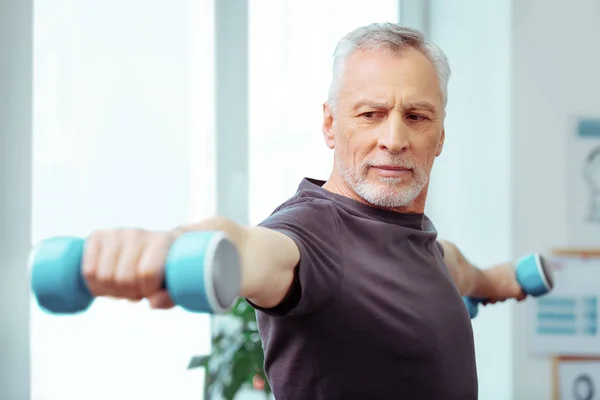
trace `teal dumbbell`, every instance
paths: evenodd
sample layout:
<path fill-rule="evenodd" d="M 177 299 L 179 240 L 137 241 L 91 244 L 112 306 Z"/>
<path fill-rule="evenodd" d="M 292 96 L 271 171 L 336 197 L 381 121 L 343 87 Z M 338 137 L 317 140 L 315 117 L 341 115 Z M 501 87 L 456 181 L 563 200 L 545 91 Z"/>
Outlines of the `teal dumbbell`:
<path fill-rule="evenodd" d="M 518 260 L 515 267 L 516 278 L 523 291 L 528 295 L 538 297 L 546 294 L 550 292 L 554 285 L 554 279 L 553 274 L 545 259 L 539 254 L 531 254 Z M 472 319 L 476 317 L 478 313 L 478 305 L 486 300 L 467 297 L 463 297 L 464 302 L 471 318 Z"/>
<path fill-rule="evenodd" d="M 228 311 L 240 295 L 241 277 L 240 258 L 234 245 L 223 232 L 207 231 L 188 232 L 177 238 L 170 248 L 165 264 L 162 288 L 167 290 L 174 304 L 192 312 L 213 314 Z M 83 312 L 88 309 L 94 299 L 82 275 L 81 266 L 85 243 L 85 239 L 74 237 L 55 237 L 43 241 L 34 248 L 30 257 L 32 290 L 38 304 L 43 310 L 52 314 L 71 314 Z"/>

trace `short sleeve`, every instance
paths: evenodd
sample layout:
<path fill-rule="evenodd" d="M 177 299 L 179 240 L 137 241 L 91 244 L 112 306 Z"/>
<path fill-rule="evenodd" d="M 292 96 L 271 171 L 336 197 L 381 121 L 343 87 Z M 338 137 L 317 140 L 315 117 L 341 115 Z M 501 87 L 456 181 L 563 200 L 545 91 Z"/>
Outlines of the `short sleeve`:
<path fill-rule="evenodd" d="M 436 240 L 436 242 L 435 242 L 442 257 L 443 259 L 444 255 L 444 250 L 443 246 L 440 242 Z"/>
<path fill-rule="evenodd" d="M 299 249 L 300 259 L 295 271 L 294 280 L 284 300 L 277 307 L 266 309 L 250 303 L 254 308 L 268 315 L 277 316 L 299 315 L 313 312 L 325 304 L 335 296 L 342 283 L 343 275 L 343 254 L 337 213 L 330 202 L 319 199 L 301 199 L 301 201 L 293 204 L 281 207 L 258 226 L 275 230 L 287 235 L 295 242 Z"/>

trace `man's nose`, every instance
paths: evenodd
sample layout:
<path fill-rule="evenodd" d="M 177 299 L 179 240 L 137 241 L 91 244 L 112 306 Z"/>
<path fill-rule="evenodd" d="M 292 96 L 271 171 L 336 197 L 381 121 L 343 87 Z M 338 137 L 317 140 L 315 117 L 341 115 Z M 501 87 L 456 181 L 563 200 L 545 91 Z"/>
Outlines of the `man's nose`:
<path fill-rule="evenodd" d="M 409 147 L 409 135 L 408 128 L 398 116 L 393 118 L 389 118 L 385 127 L 382 127 L 381 133 L 379 139 L 379 145 L 380 149 L 385 150 L 391 153 L 400 153 L 406 151 Z"/>

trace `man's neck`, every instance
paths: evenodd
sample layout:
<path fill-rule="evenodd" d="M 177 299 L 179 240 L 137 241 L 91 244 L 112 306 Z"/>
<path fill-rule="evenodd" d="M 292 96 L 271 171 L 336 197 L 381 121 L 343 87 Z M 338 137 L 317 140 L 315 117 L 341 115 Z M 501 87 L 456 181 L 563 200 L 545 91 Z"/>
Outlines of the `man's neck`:
<path fill-rule="evenodd" d="M 347 197 L 359 202 L 373 207 L 373 205 L 369 203 L 356 194 L 349 186 L 347 183 L 335 176 L 335 174 L 332 174 L 329 179 L 324 183 L 322 187 L 327 190 L 333 193 Z"/>

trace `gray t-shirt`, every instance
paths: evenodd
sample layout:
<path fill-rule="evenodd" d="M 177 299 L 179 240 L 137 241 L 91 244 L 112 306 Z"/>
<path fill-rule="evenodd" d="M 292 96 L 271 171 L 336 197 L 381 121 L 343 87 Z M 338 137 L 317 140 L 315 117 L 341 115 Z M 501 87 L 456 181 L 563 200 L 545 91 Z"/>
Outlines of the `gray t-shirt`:
<path fill-rule="evenodd" d="M 294 282 L 285 300 L 276 308 L 264 309 L 255 306 L 265 355 L 265 370 L 277 400 L 377 400 L 381 399 L 458 400 L 477 400 L 478 387 L 472 328 L 468 313 L 443 261 L 443 256 L 434 227 L 424 214 L 403 214 L 374 208 L 343 196 L 334 194 L 322 188 L 323 181 L 304 179 L 295 195 L 279 207 L 261 225 L 287 234 L 297 243 L 301 255 Z"/>

